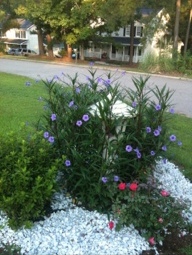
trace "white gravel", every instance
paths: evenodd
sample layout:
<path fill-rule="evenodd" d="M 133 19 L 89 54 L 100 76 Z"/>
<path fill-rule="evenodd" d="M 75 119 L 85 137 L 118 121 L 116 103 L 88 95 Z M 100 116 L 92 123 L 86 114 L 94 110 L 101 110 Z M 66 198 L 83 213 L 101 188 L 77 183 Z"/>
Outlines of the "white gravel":
<path fill-rule="evenodd" d="M 54 197 L 52 205 L 52 209 L 60 209 L 58 212 L 52 213 L 50 217 L 46 217 L 43 221 L 36 222 L 31 229 L 21 229 L 17 231 L 11 230 L 7 225 L 7 216 L 1 212 L 0 215 L 0 226 L 4 226 L 0 230 L 0 242 L 5 244 L 8 243 L 13 243 L 21 247 L 21 252 L 30 255 L 137 255 L 141 254 L 143 250 L 149 250 L 150 248 L 147 241 L 139 235 L 139 234 L 134 228 L 134 226 L 125 227 L 119 232 L 115 232 L 115 230 L 110 230 L 108 226 L 108 219 L 106 215 L 88 211 L 73 205 L 71 200 L 63 194 L 56 193 Z M 181 199 L 188 201 L 192 204 L 192 184 L 183 175 L 175 165 L 169 162 L 165 164 L 161 161 L 158 161 L 156 167 L 155 176 L 160 182 L 160 186 L 168 191 L 174 198 Z M 191 214 L 188 215 L 192 221 L 192 205 L 191 208 Z"/>

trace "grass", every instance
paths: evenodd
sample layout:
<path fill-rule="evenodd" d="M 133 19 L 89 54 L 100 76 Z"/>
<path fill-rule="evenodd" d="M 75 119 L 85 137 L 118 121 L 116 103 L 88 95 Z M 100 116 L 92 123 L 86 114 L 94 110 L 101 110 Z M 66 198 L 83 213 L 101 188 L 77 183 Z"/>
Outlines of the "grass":
<path fill-rule="evenodd" d="M 0 82 L 0 124 L 1 122 L 0 129 L 0 134 L 3 134 L 9 131 L 13 130 L 18 131 L 21 123 L 27 123 L 31 124 L 36 123 L 38 119 L 39 119 L 43 112 L 43 102 L 41 102 L 40 97 L 44 97 L 46 94 L 44 86 L 42 82 L 37 83 L 33 80 L 28 78 L 10 74 L 0 73 L 1 77 Z M 26 83 L 30 84 L 27 87 Z"/>
<path fill-rule="evenodd" d="M 183 115 L 174 114 L 173 119 L 172 119 L 170 123 L 170 133 L 175 134 L 176 134 L 177 138 L 182 142 L 182 146 L 180 147 L 178 146 L 172 147 L 170 151 L 168 151 L 168 156 L 169 160 L 173 162 L 177 165 L 179 166 L 179 168 L 184 170 L 184 175 L 192 181 L 192 157 L 190 157 L 190 154 L 192 150 L 192 145 L 191 141 L 192 137 L 192 118 L 188 118 Z"/>

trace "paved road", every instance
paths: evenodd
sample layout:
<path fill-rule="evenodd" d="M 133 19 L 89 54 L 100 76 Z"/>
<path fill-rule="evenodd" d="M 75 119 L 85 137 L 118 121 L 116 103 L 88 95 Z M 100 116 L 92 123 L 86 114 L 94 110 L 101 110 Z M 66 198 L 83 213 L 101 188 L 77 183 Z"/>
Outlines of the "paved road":
<path fill-rule="evenodd" d="M 0 72 L 4 72 L 9 73 L 21 75 L 29 77 L 36 79 L 42 78 L 43 79 L 51 79 L 56 75 L 62 77 L 63 73 L 72 77 L 74 77 L 75 73 L 79 73 L 79 81 L 86 81 L 86 76 L 89 76 L 88 68 L 79 65 L 59 64 L 54 64 L 39 62 L 35 62 L 24 60 L 11 60 L 0 58 Z M 192 119 L 192 80 L 188 79 L 183 79 L 175 77 L 167 77 L 152 75 L 151 76 L 148 82 L 148 88 L 156 85 L 161 88 L 166 84 L 170 89 L 175 91 L 175 92 L 172 98 L 172 102 L 175 106 L 174 107 L 175 111 L 178 113 L 184 114 Z M 133 87 L 132 77 L 139 77 L 139 75 L 135 73 L 131 72 L 126 72 L 123 76 L 123 70 L 118 70 L 110 66 L 99 66 L 97 72 L 97 76 L 104 75 L 105 71 L 111 69 L 115 77 L 121 77 L 119 81 L 120 81 L 123 87 Z M 146 76 L 145 74 L 141 76 Z"/>

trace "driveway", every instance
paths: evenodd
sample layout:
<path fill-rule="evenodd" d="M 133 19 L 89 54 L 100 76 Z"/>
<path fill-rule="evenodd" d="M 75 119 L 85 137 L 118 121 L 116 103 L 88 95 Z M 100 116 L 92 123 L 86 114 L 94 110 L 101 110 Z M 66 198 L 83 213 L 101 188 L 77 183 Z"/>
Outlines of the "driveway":
<path fill-rule="evenodd" d="M 77 72 L 79 74 L 78 78 L 79 82 L 87 81 L 87 76 L 90 76 L 87 66 L 82 66 L 74 63 L 74 65 L 70 64 L 57 64 L 41 62 L 37 62 L 25 60 L 11 60 L 0 58 L 0 72 L 3 72 L 21 75 L 35 79 L 51 79 L 56 75 L 60 77 L 67 76 L 74 77 Z M 182 114 L 184 114 L 192 119 L 192 80 L 183 78 L 163 76 L 159 75 L 150 75 L 150 78 L 148 82 L 148 88 L 152 87 L 156 84 L 160 89 L 166 84 L 169 89 L 175 91 L 175 92 L 172 98 L 172 102 L 174 105 L 175 112 Z M 113 79 L 119 78 L 118 80 L 122 86 L 127 88 L 129 87 L 133 88 L 132 78 L 141 76 L 146 77 L 146 74 L 139 74 L 131 72 L 125 72 L 121 69 L 117 70 L 116 67 L 103 65 L 104 66 L 92 67 L 95 70 L 97 67 L 97 76 L 105 75 L 110 69 L 113 75 Z M 67 80 L 67 78 L 64 79 Z"/>

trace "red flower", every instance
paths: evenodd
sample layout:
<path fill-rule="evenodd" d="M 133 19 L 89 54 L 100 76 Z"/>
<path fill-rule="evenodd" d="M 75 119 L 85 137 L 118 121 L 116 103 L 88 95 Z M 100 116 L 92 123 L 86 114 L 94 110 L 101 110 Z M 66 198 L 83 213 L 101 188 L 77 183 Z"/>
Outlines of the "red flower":
<path fill-rule="evenodd" d="M 159 223 L 163 223 L 163 219 L 161 218 L 159 218 L 158 221 Z"/>
<path fill-rule="evenodd" d="M 120 183 L 118 186 L 118 187 L 120 190 L 124 190 L 126 187 L 126 183 Z"/>
<path fill-rule="evenodd" d="M 138 184 L 136 183 L 131 183 L 129 187 L 130 190 L 132 191 L 136 191 L 138 187 Z"/>
<path fill-rule="evenodd" d="M 112 230 L 114 227 L 114 222 L 112 221 L 110 221 L 108 225 L 109 225 L 110 230 Z"/>
<path fill-rule="evenodd" d="M 159 193 L 164 197 L 165 197 L 169 196 L 169 192 L 165 191 L 167 190 L 163 190 Z"/>
<path fill-rule="evenodd" d="M 150 239 L 148 240 L 150 245 L 155 245 L 155 242 L 154 237 L 150 237 L 152 238 L 148 238 Z"/>

